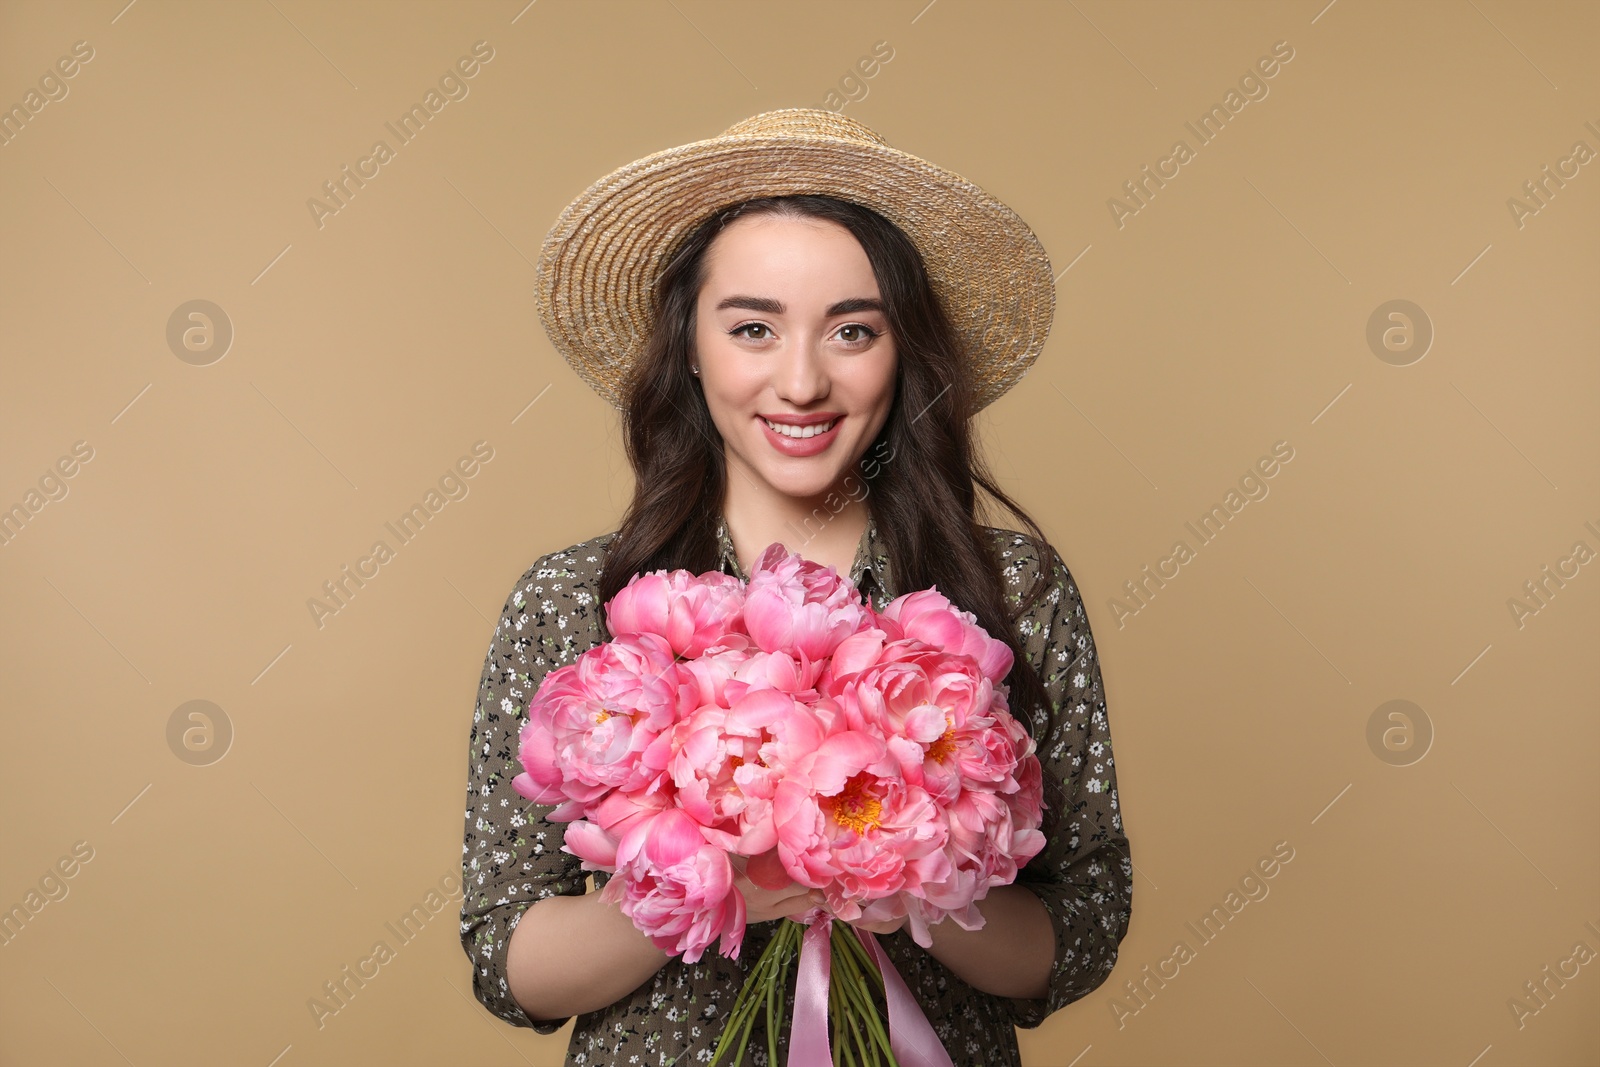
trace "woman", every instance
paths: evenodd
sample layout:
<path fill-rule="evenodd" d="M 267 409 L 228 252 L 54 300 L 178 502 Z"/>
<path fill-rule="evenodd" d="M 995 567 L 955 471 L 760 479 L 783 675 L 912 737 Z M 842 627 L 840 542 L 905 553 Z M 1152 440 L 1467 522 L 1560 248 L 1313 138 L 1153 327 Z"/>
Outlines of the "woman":
<path fill-rule="evenodd" d="M 1008 688 L 1011 709 L 1037 739 L 1046 785 L 1046 846 L 1010 885 L 993 888 L 979 904 L 986 925 L 976 932 L 940 922 L 926 951 L 897 923 L 861 924 L 879 936 L 955 1063 L 1019 1064 L 1015 1026 L 1032 1027 L 1105 981 L 1130 918 L 1132 866 L 1120 818 L 1098 660 L 1076 583 L 1033 520 L 993 483 L 971 443 L 970 417 L 1021 377 L 1042 346 L 1053 308 L 1053 281 L 1042 248 L 1017 216 L 963 179 L 889 147 L 872 130 L 828 112 L 792 109 L 756 116 L 716 138 L 649 156 L 592 185 L 556 222 L 541 257 L 541 312 L 555 345 L 588 383 L 621 409 L 637 490 L 619 529 L 538 559 L 512 589 L 486 660 L 471 737 L 462 935 L 479 1001 L 506 1021 L 549 1034 L 577 1014 L 567 1063 L 690 1063 L 704 1060 L 745 977 L 781 918 L 801 915 L 817 901 L 802 885 L 766 891 L 739 877 L 749 925 L 738 961 L 709 952 L 695 966 L 665 955 L 586 883 L 577 858 L 561 850 L 563 826 L 513 791 L 519 729 L 542 677 L 608 638 L 602 606 L 635 574 L 663 568 L 720 569 L 742 577 L 771 541 L 847 575 L 880 607 L 899 594 L 935 585 L 1017 653 Z M 1031 535 L 977 523 L 978 485 L 1020 517 Z M 765 1064 L 766 1034 L 758 1021 L 750 1053 Z"/>

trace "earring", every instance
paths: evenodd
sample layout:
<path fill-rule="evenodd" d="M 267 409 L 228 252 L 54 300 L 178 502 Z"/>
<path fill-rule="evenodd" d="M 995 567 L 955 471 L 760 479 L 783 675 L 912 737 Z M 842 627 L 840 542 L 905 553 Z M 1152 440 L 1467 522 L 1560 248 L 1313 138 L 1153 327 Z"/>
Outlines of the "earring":
<path fill-rule="evenodd" d="M 691 370 L 692 374 L 698 376 L 700 372 L 699 366 L 691 366 Z"/>

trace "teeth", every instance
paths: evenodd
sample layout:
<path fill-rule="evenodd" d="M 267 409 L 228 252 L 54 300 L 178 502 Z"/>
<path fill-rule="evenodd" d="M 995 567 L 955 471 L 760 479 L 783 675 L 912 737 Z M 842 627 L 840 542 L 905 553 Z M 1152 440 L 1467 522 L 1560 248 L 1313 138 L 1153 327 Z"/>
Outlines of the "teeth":
<path fill-rule="evenodd" d="M 832 420 L 824 424 L 801 427 L 779 424 L 764 419 L 765 424 L 776 432 L 785 436 L 797 439 L 805 439 L 830 430 L 838 419 Z"/>

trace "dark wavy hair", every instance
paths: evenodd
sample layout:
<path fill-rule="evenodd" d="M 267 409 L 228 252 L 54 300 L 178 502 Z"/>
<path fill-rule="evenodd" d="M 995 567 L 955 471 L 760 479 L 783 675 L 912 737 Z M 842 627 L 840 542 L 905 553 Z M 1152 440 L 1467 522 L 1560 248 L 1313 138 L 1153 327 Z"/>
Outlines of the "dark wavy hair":
<path fill-rule="evenodd" d="M 821 219 L 840 224 L 857 238 L 874 270 L 897 355 L 895 395 L 886 423 L 860 463 L 869 511 L 887 548 L 900 592 L 934 586 L 1014 650 L 1015 662 L 1007 681 L 1010 705 L 1022 726 L 1034 732 L 1033 711 L 1041 707 L 1054 719 L 1045 685 L 1023 653 L 1015 622 L 1047 590 L 1055 552 L 1034 520 L 998 486 L 975 447 L 971 431 L 974 387 L 963 348 L 930 284 L 920 252 L 900 228 L 868 207 L 818 194 L 754 199 L 730 206 L 706 219 L 679 243 L 655 287 L 656 325 L 625 392 L 624 443 L 636 476 L 635 496 L 606 552 L 598 596 L 606 603 L 636 574 L 677 567 L 700 573 L 717 567 L 715 528 L 727 478 L 723 444 L 692 372 L 697 301 L 705 278 L 705 252 L 730 221 L 759 214 Z M 977 522 L 977 486 L 1016 515 L 1033 539 L 1041 563 L 1036 580 L 1009 609 L 994 540 Z"/>

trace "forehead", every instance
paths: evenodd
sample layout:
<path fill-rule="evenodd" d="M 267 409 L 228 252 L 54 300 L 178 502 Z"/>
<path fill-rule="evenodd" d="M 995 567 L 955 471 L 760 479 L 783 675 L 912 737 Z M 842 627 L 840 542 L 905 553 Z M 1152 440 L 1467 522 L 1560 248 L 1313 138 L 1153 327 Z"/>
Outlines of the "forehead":
<path fill-rule="evenodd" d="M 790 295 L 798 297 L 802 288 L 824 300 L 840 295 L 878 295 L 875 276 L 865 252 L 853 234 L 842 225 L 824 218 L 759 215 L 738 217 L 714 238 L 706 253 L 706 283 L 702 296 L 736 290 L 743 292 L 754 286 L 797 290 Z M 776 296 L 784 295 L 775 291 L 754 294 Z"/>

